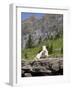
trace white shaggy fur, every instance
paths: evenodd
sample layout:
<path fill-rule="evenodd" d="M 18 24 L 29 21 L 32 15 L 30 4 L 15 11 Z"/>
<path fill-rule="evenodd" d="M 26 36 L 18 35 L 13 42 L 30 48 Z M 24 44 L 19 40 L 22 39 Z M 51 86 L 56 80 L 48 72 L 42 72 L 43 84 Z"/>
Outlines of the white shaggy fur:
<path fill-rule="evenodd" d="M 43 46 L 42 49 L 42 51 L 36 55 L 35 60 L 39 60 L 42 56 L 43 52 L 44 53 L 45 57 L 48 57 L 48 49 L 47 51 L 46 46 Z"/>

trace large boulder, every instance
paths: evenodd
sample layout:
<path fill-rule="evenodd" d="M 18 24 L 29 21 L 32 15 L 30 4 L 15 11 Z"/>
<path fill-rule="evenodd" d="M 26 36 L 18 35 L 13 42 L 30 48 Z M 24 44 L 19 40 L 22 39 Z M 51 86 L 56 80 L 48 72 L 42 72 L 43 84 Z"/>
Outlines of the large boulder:
<path fill-rule="evenodd" d="M 46 76 L 51 75 L 63 75 L 63 60 L 59 58 L 47 58 L 49 59 L 44 60 L 46 59 L 43 60 L 35 61 L 26 62 L 28 61 L 24 61 L 22 62 L 22 66 L 21 69 L 22 67 L 22 72 L 21 72 L 23 77 L 34 76 L 44 76 L 48 75 Z"/>

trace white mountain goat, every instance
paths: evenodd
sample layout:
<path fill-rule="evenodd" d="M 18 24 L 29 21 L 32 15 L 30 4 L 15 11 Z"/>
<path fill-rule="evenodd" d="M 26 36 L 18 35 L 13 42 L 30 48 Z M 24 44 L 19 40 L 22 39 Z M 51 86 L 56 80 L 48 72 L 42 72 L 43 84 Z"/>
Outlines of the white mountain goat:
<path fill-rule="evenodd" d="M 44 58 L 48 57 L 48 49 L 47 51 L 46 46 L 42 46 L 42 51 L 36 55 L 35 60 L 39 60 L 40 58 Z"/>

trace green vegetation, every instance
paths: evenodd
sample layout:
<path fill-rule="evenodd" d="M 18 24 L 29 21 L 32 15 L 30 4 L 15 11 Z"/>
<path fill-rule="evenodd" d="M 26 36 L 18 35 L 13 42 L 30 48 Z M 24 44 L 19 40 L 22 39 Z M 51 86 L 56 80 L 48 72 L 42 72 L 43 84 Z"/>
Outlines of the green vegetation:
<path fill-rule="evenodd" d="M 37 54 L 38 53 L 42 50 L 42 46 L 45 45 L 46 45 L 47 48 L 50 56 L 53 57 L 63 56 L 63 38 L 59 37 L 61 38 L 53 39 L 49 39 L 48 41 L 48 39 L 43 41 L 42 42 L 40 38 L 38 45 L 34 47 L 32 47 L 31 35 L 30 37 L 29 35 L 28 45 L 30 45 L 26 47 L 28 48 L 23 49 L 22 52 L 22 56 L 21 57 L 28 60 L 33 60 Z M 30 42 L 30 43 L 29 44 L 29 42 Z"/>
<path fill-rule="evenodd" d="M 33 46 L 33 44 L 32 39 L 30 34 L 29 37 L 29 38 L 26 45 L 26 48 L 32 48 Z"/>
<path fill-rule="evenodd" d="M 40 36 L 38 44 L 39 42 L 39 45 L 42 41 L 42 38 Z"/>
<path fill-rule="evenodd" d="M 63 54 L 63 46 L 61 49 L 61 54 Z"/>
<path fill-rule="evenodd" d="M 53 52 L 53 45 L 51 44 L 48 50 L 49 52 L 47 53 L 52 54 Z"/>

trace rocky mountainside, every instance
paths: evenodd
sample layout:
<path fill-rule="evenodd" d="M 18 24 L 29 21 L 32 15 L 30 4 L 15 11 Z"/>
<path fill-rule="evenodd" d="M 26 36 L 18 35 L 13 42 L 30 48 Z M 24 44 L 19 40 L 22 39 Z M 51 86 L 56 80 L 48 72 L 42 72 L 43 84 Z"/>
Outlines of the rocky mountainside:
<path fill-rule="evenodd" d="M 21 46 L 22 44 L 22 48 L 25 48 L 27 42 L 29 37 L 30 34 L 31 36 L 31 38 L 36 45 L 39 40 L 40 37 L 42 40 L 43 40 L 47 38 L 48 39 L 52 38 L 50 37 L 56 38 L 54 37 L 58 34 L 61 36 L 63 32 L 63 15 L 61 14 L 45 14 L 45 15 L 40 18 L 40 19 L 35 16 L 31 16 L 31 17 L 25 20 L 22 20 L 21 23 L 22 36 L 21 40 L 22 38 L 22 42 Z"/>

